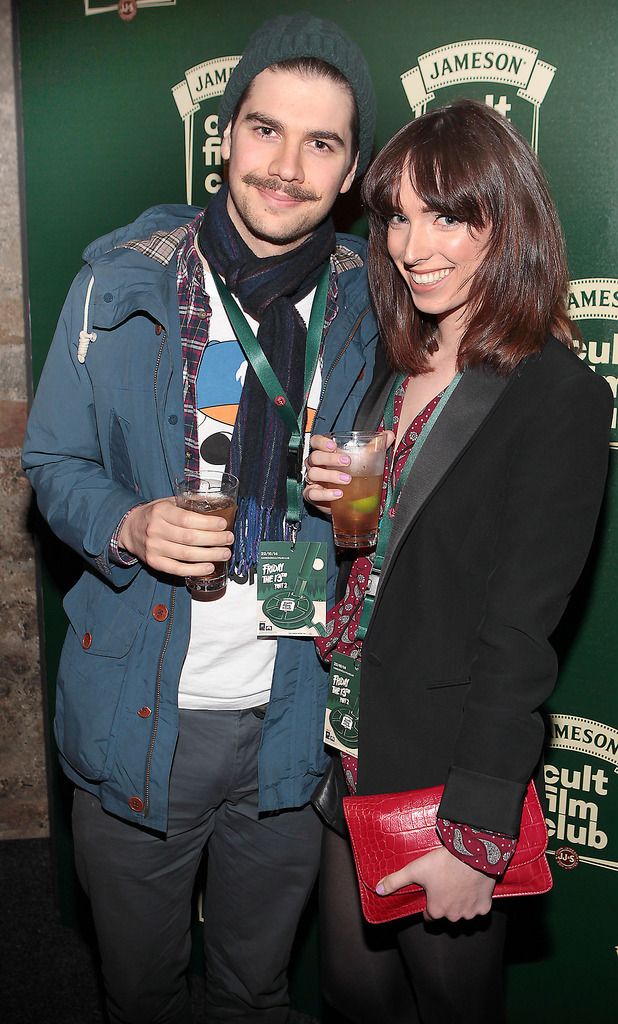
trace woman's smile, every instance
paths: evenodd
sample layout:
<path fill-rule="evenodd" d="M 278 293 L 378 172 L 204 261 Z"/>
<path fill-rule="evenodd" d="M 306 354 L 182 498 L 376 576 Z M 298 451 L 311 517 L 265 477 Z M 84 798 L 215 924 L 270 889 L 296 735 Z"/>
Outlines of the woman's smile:
<path fill-rule="evenodd" d="M 424 287 L 438 284 L 448 276 L 452 272 L 453 268 L 449 267 L 441 270 L 429 271 L 425 271 L 421 272 L 417 270 L 410 270 L 409 275 L 415 285 Z"/>

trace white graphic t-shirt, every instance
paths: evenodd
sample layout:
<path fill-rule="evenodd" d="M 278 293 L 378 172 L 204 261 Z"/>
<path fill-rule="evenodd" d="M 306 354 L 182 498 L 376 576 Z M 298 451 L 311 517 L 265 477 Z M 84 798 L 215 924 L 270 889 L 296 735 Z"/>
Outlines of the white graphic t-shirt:
<path fill-rule="evenodd" d="M 221 599 L 211 602 L 191 601 L 191 626 L 190 641 L 179 684 L 179 707 L 186 709 L 225 710 L 250 708 L 268 702 L 276 651 L 276 639 L 256 636 L 256 584 L 253 570 L 248 580 L 229 579 L 225 595 Z M 220 471 L 225 469 L 247 367 L 247 361 L 231 327 L 210 273 L 205 271 L 205 284 L 212 310 L 209 328 L 209 341 L 202 357 L 196 384 L 200 466 Z M 318 365 L 309 394 L 306 445 L 318 404 L 322 383 L 321 365 Z M 313 291 L 296 306 L 303 320 L 308 323 L 314 296 Z M 251 329 L 257 334 L 258 323 L 247 316 Z"/>

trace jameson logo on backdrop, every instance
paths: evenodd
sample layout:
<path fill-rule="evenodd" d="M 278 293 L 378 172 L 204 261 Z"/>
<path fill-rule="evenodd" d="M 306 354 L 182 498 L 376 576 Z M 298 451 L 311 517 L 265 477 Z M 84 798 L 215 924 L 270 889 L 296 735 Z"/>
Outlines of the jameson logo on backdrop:
<path fill-rule="evenodd" d="M 136 15 L 138 9 L 143 8 L 176 6 L 176 0 L 118 0 L 115 3 L 105 2 L 105 0 L 84 0 L 85 16 L 101 14 L 112 13 L 116 13 L 120 16 L 122 20 L 129 21 Z"/>
<path fill-rule="evenodd" d="M 583 863 L 618 872 L 618 729 L 603 723 L 573 715 L 551 714 L 549 718 L 549 731 L 545 770 L 545 787 L 548 804 L 549 853 L 554 856 L 557 866 L 570 870 Z"/>
<path fill-rule="evenodd" d="M 428 103 L 434 100 L 436 92 L 453 87 L 466 86 L 465 92 L 470 98 L 482 100 L 513 122 L 529 138 L 534 151 L 538 153 L 540 109 L 556 70 L 554 66 L 539 58 L 537 49 L 525 44 L 503 40 L 478 39 L 454 42 L 420 55 L 416 66 L 401 75 L 402 85 L 416 118 L 426 112 Z M 476 83 L 490 83 L 502 87 L 490 92 L 485 89 L 469 89 Z M 440 102 L 448 102 L 448 95 L 440 97 Z M 528 104 L 532 104 L 532 119 L 530 113 Z"/>
<path fill-rule="evenodd" d="M 569 317 L 577 322 L 584 339 L 579 355 L 594 371 L 603 375 L 611 387 L 615 402 L 610 447 L 618 450 L 618 417 L 616 407 L 618 388 L 618 278 L 590 278 L 570 281 L 569 290 Z"/>
<path fill-rule="evenodd" d="M 203 199 L 216 194 L 222 182 L 221 169 L 221 140 L 218 129 L 217 105 L 211 102 L 223 94 L 227 81 L 240 59 L 240 55 L 217 57 L 203 62 L 188 69 L 183 80 L 172 87 L 172 94 L 184 126 L 184 145 L 186 200 L 191 205 L 195 194 L 198 205 L 204 205 Z M 194 159 L 197 146 L 201 155 Z"/>

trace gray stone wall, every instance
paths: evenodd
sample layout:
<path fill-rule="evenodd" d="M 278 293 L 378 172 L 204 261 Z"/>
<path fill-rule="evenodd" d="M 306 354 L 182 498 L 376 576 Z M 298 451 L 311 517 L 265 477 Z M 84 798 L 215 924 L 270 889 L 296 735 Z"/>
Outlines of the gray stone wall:
<path fill-rule="evenodd" d="M 44 747 L 33 543 L 26 524 L 31 491 L 20 469 L 20 453 L 27 413 L 26 352 L 22 282 L 21 219 L 18 179 L 14 62 L 10 0 L 0 0 L 0 221 L 0 433 L 0 655 L 0 839 L 45 836 L 48 829 Z"/>

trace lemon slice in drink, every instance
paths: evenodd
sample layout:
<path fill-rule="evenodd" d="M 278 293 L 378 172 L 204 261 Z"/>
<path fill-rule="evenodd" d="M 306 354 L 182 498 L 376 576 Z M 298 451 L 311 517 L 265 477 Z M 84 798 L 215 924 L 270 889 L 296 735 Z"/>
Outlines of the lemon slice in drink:
<path fill-rule="evenodd" d="M 368 496 L 352 500 L 349 503 L 350 510 L 361 514 L 365 514 L 373 512 L 378 508 L 379 498 L 376 494 Z"/>

